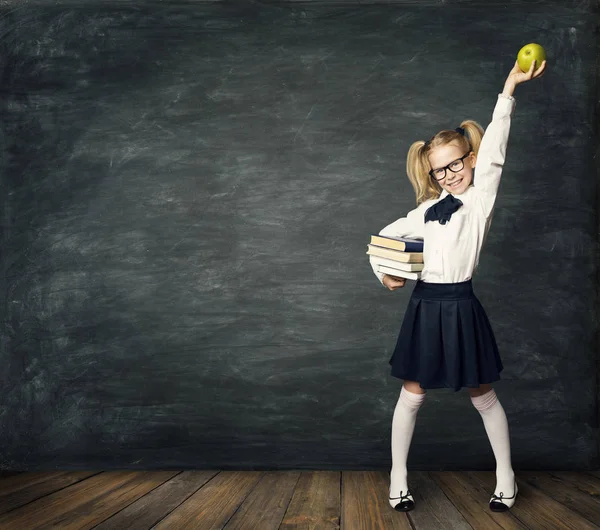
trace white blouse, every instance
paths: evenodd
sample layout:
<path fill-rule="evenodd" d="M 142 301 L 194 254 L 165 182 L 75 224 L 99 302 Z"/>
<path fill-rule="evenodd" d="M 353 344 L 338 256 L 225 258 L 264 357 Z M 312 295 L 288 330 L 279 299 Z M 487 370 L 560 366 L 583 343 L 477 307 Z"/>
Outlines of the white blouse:
<path fill-rule="evenodd" d="M 511 122 L 511 115 L 515 106 L 515 98 L 499 94 L 492 116 L 492 120 L 484 134 L 477 157 L 473 183 L 463 194 L 454 195 L 464 203 L 445 225 L 435 221 L 424 222 L 425 211 L 449 194 L 444 189 L 439 198 L 426 201 L 403 217 L 384 227 L 378 234 L 385 236 L 410 237 L 424 239 L 423 257 L 424 267 L 421 273 L 421 281 L 433 283 L 455 283 L 470 280 L 478 265 L 480 252 L 490 226 L 496 197 L 505 158 Z M 384 273 L 378 272 L 372 255 L 368 255 L 374 272 L 382 284 Z"/>

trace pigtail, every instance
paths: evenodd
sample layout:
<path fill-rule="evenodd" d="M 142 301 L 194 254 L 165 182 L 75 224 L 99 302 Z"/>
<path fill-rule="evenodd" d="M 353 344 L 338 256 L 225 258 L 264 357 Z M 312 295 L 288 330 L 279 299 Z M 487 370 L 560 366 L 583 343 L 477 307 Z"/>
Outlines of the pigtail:
<path fill-rule="evenodd" d="M 423 141 L 416 141 L 410 147 L 407 156 L 406 168 L 407 174 L 415 192 L 417 206 L 426 200 L 438 198 L 442 190 L 441 186 L 428 174 L 431 169 L 427 155 L 430 146 Z"/>
<path fill-rule="evenodd" d="M 464 120 L 460 125 L 465 131 L 465 137 L 471 145 L 471 148 L 476 155 L 478 154 L 479 148 L 484 134 L 484 130 L 480 124 L 473 120 Z"/>

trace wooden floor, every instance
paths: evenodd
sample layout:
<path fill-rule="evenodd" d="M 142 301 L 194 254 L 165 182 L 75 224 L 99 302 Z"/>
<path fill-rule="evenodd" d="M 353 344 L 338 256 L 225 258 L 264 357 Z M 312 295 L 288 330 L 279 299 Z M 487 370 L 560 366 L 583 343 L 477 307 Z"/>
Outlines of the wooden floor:
<path fill-rule="evenodd" d="M 409 513 L 398 513 L 387 504 L 389 473 L 382 471 L 208 471 L 128 471 L 86 472 L 80 471 L 9 473 L 0 474 L 0 528 L 24 530 L 56 528 L 62 529 L 184 529 L 188 530 L 233 529 L 263 530 L 278 529 L 367 529 L 372 530 L 417 529 L 544 529 L 598 529 L 600 524 L 600 471 L 580 472 L 516 472 L 519 489 L 516 503 L 508 513 L 496 513 L 489 510 L 488 501 L 495 486 L 495 472 L 425 472 L 409 471 L 409 482 L 417 507 Z"/>

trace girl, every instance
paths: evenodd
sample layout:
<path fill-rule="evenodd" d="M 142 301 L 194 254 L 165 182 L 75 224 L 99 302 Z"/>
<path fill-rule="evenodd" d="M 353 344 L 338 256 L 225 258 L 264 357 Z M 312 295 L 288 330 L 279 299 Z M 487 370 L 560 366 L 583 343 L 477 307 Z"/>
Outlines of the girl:
<path fill-rule="evenodd" d="M 496 102 L 491 122 L 485 133 L 477 122 L 467 119 L 455 130 L 442 130 L 426 142 L 418 141 L 412 144 L 407 155 L 407 174 L 416 194 L 417 208 L 382 229 L 380 235 L 420 238 L 424 240 L 424 267 L 412 293 L 390 363 L 392 375 L 404 380 L 392 421 L 392 463 L 389 498 L 390 505 L 400 512 L 414 509 L 414 500 L 407 486 L 407 458 L 418 411 L 424 400 L 427 389 L 449 387 L 457 391 L 466 386 L 473 404 L 481 415 L 496 461 L 496 489 L 489 502 L 492 511 L 506 511 L 514 504 L 518 490 L 511 462 L 508 424 L 504 410 L 490 383 L 500 379 L 499 373 L 503 368 L 493 332 L 484 309 L 473 292 L 471 279 L 489 228 L 504 161 L 515 100 L 512 96 L 517 85 L 542 75 L 547 64 L 543 62 L 534 72 L 535 61 L 527 73 L 522 72 L 516 61 Z M 376 258 L 369 256 L 373 270 L 383 285 L 392 291 L 404 286 L 406 280 L 380 273 L 376 270 Z"/>

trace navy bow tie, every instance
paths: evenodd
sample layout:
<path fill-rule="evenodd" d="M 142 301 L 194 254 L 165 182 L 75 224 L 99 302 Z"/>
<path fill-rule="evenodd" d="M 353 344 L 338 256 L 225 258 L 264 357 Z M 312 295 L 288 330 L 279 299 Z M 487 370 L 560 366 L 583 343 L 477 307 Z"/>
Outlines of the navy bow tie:
<path fill-rule="evenodd" d="M 460 208 L 464 203 L 449 193 L 445 198 L 435 204 L 426 210 L 425 215 L 425 222 L 439 220 L 440 224 L 446 224 L 450 219 L 453 213 Z"/>

